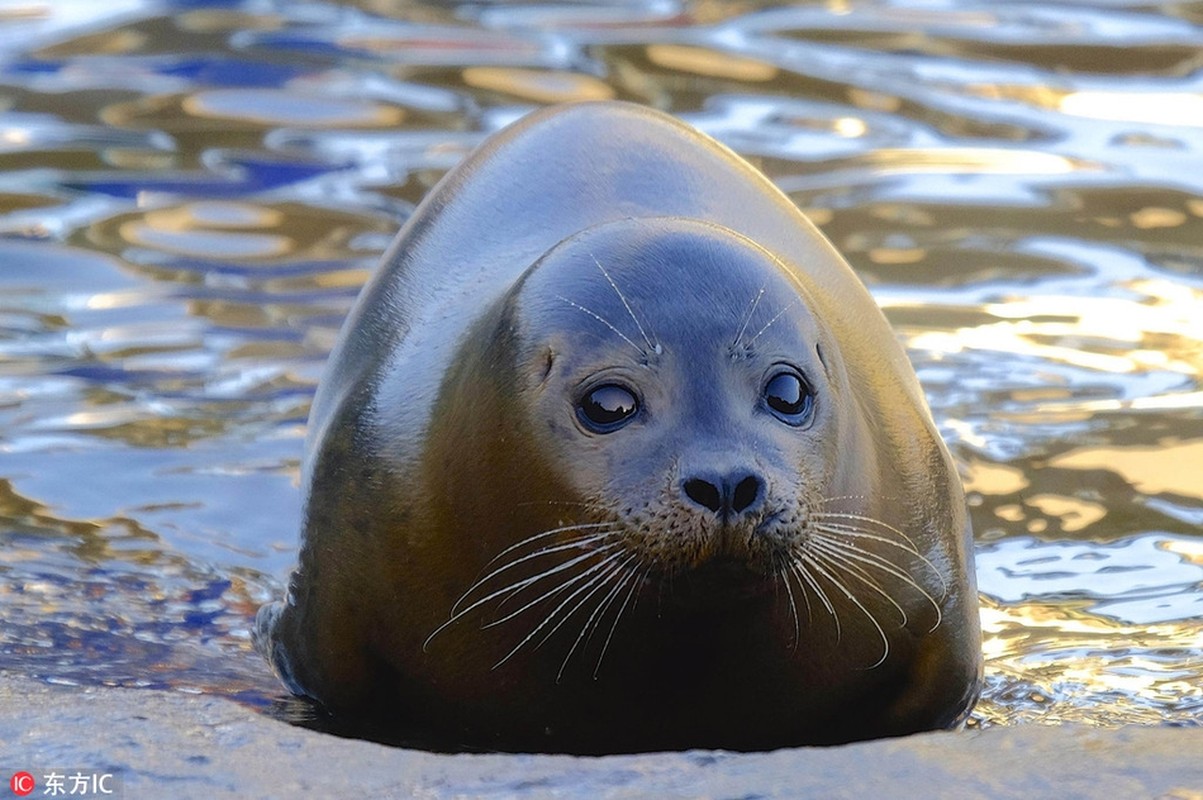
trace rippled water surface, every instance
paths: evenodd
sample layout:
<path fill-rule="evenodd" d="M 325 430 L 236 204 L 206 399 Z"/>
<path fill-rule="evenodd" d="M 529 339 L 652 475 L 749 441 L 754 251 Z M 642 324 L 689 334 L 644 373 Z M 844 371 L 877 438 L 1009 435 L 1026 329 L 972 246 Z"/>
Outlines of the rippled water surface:
<path fill-rule="evenodd" d="M 1058 721 L 1201 724 L 1203 708 L 1203 3 L 906 1 L 526 3 L 54 0 L 2 0 L 0 17 L 0 669 L 56 682 L 165 687 L 269 703 L 282 691 L 249 647 L 248 625 L 257 605 L 278 592 L 294 557 L 299 521 L 298 469 L 308 403 L 341 320 L 383 247 L 426 190 L 484 136 L 543 103 L 614 96 L 667 109 L 721 139 L 765 170 L 823 228 L 861 274 L 906 343 L 942 431 L 964 465 L 977 537 L 988 685 L 971 725 Z"/>

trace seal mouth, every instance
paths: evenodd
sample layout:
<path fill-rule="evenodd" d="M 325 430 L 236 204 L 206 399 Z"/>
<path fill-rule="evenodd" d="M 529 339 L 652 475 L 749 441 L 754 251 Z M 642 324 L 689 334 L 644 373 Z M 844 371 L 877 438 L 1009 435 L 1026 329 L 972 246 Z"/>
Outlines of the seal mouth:
<path fill-rule="evenodd" d="M 696 565 L 675 573 L 669 580 L 671 591 L 665 593 L 675 604 L 690 607 L 702 607 L 752 599 L 772 591 L 773 583 L 772 576 L 757 568 L 754 562 L 745 557 L 726 554 L 718 554 Z"/>
<path fill-rule="evenodd" d="M 748 560 L 732 555 L 717 555 L 693 568 L 690 573 L 695 579 L 703 581 L 709 580 L 731 582 L 743 582 L 753 579 L 763 578 L 762 574 L 756 570 Z"/>

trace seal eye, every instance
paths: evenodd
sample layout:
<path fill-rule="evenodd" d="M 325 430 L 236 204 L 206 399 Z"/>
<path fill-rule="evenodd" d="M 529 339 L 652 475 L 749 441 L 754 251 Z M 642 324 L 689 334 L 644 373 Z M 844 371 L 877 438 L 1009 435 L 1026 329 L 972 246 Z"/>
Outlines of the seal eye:
<path fill-rule="evenodd" d="M 767 382 L 763 394 L 764 400 L 769 409 L 782 421 L 794 426 L 800 426 L 806 423 L 812 415 L 814 394 L 811 389 L 801 376 L 792 371 L 781 371 L 774 374 Z"/>
<path fill-rule="evenodd" d="M 595 432 L 606 433 L 616 430 L 621 427 L 633 417 L 638 410 L 638 401 L 633 392 L 623 386 L 615 384 L 605 384 L 589 390 L 577 404 L 577 415 L 584 425 Z"/>

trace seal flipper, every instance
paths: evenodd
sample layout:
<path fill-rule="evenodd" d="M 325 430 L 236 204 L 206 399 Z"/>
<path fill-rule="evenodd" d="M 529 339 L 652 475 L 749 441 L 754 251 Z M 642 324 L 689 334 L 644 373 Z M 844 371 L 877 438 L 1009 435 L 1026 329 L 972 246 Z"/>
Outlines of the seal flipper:
<path fill-rule="evenodd" d="M 291 693 L 308 696 L 306 691 L 297 681 L 286 649 L 276 635 L 285 606 L 282 600 L 263 605 L 257 613 L 252 631 L 252 643 L 256 650 L 269 664 Z"/>

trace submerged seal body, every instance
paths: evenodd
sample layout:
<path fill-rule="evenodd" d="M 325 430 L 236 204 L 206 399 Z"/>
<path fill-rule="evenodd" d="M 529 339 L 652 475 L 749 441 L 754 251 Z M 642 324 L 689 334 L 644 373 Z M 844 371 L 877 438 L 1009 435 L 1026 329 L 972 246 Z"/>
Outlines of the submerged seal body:
<path fill-rule="evenodd" d="M 871 297 L 823 236 L 765 178 L 721 145 L 663 114 L 623 103 L 596 103 L 537 112 L 494 136 L 436 187 L 408 221 L 356 303 L 322 380 L 309 421 L 304 542 L 285 600 L 260 610 L 255 639 L 288 686 L 340 716 L 433 735 L 454 744 L 509 750 L 595 753 L 710 747 L 751 750 L 894 735 L 951 725 L 969 712 L 981 682 L 980 636 L 969 527 L 961 487 L 904 353 Z"/>

